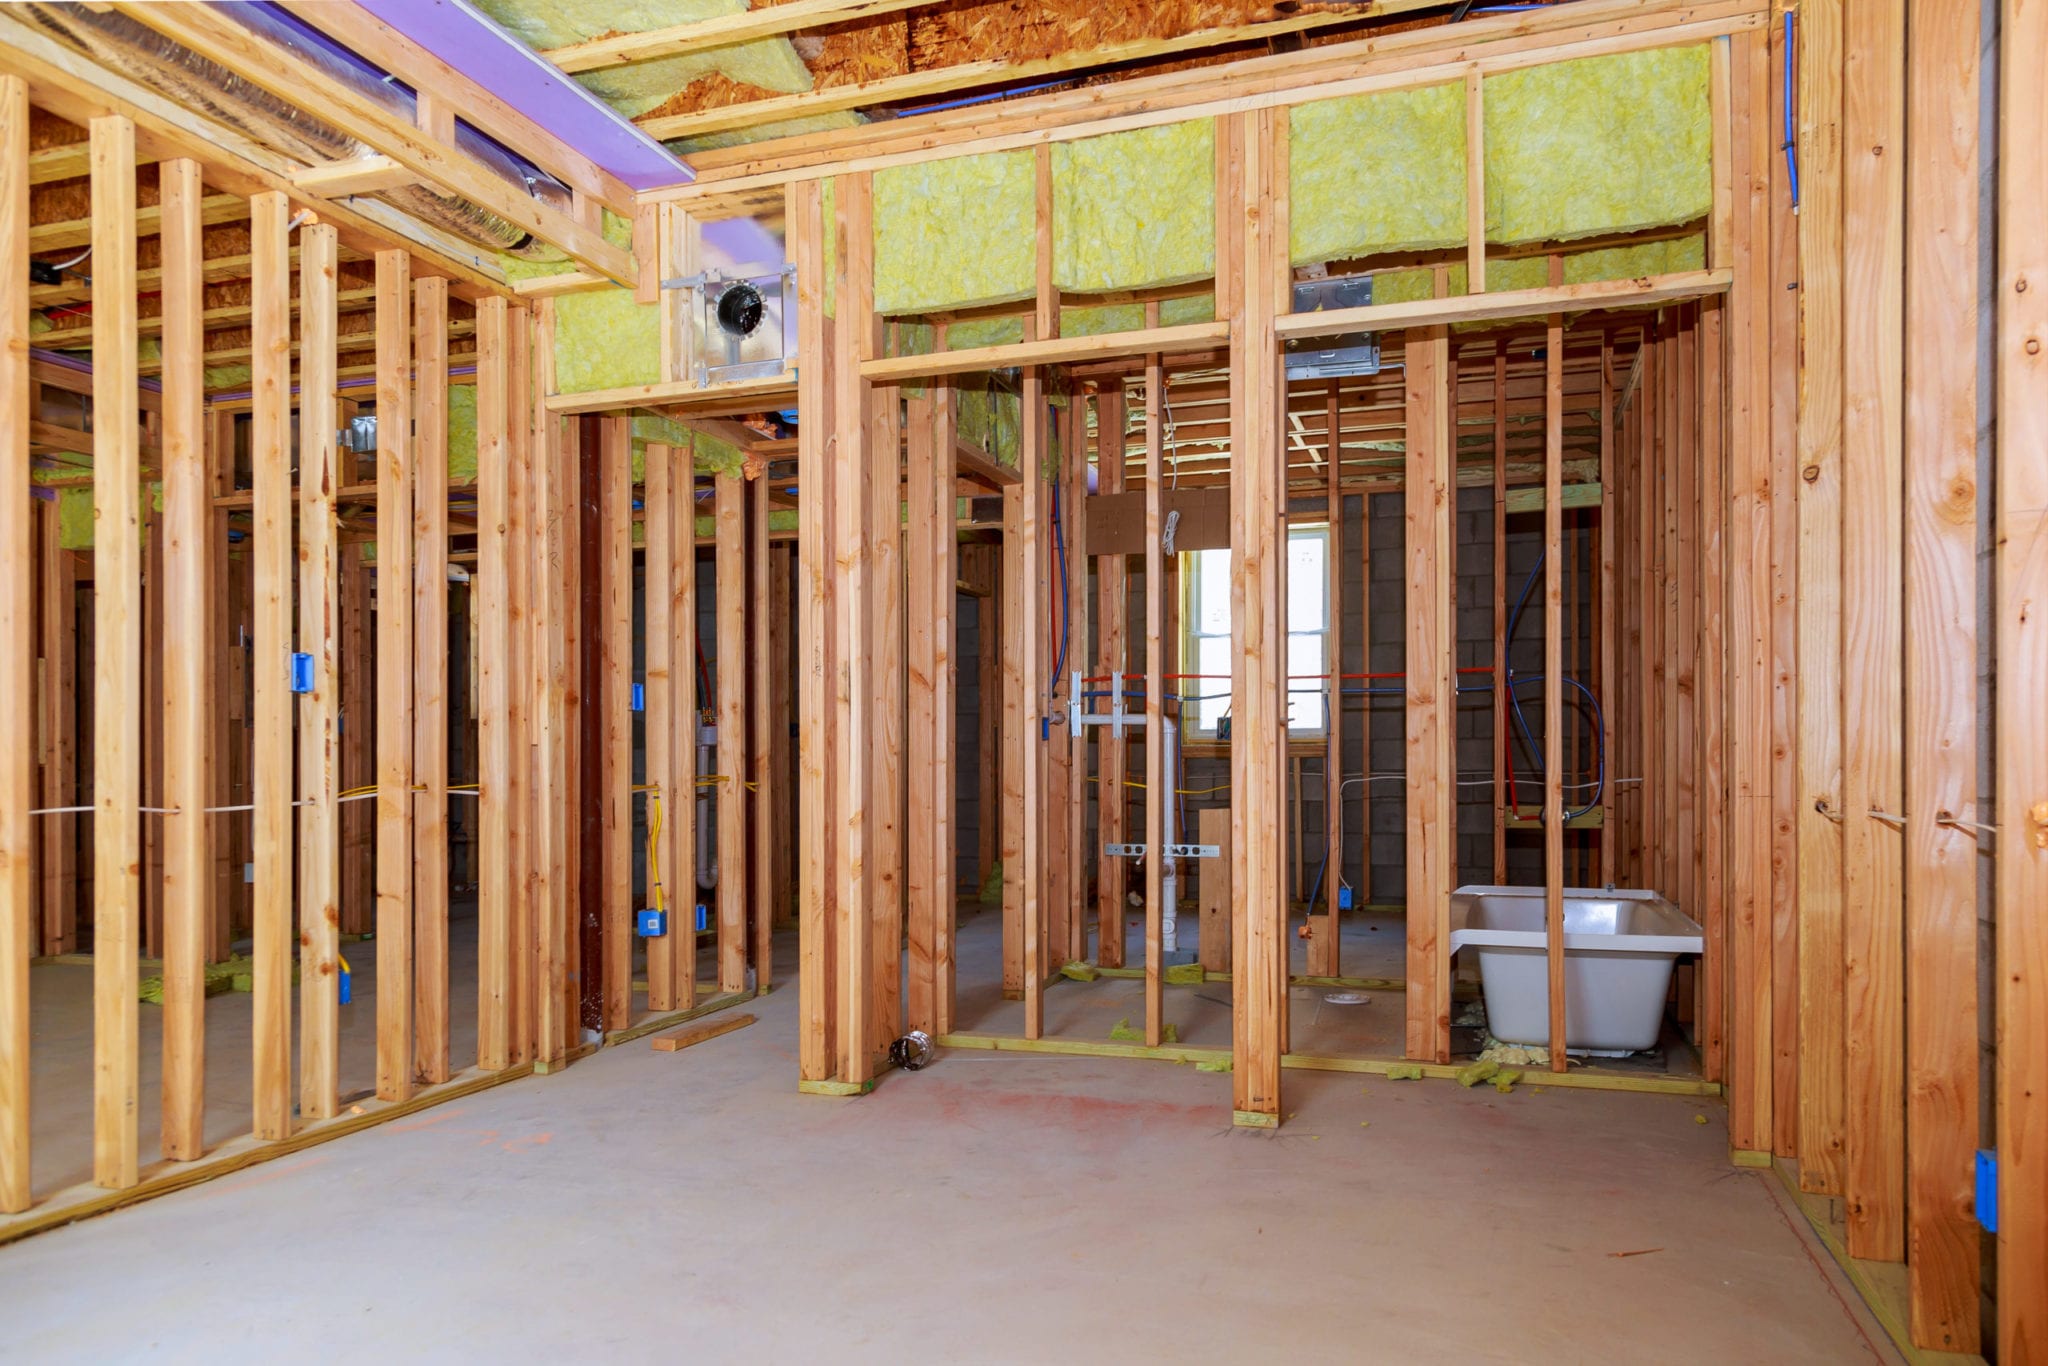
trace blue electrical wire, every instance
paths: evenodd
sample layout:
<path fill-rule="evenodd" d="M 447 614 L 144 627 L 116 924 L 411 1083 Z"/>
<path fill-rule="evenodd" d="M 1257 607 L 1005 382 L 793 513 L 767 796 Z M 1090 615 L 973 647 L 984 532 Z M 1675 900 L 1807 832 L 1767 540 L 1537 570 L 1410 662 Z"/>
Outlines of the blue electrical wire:
<path fill-rule="evenodd" d="M 1796 213 L 1800 203 L 1800 188 L 1797 158 L 1795 108 L 1796 55 L 1795 12 L 1788 8 L 1783 15 L 1784 42 L 1783 47 L 1784 73 L 1783 77 L 1784 137 L 1782 148 L 1786 160 L 1791 206 Z"/>

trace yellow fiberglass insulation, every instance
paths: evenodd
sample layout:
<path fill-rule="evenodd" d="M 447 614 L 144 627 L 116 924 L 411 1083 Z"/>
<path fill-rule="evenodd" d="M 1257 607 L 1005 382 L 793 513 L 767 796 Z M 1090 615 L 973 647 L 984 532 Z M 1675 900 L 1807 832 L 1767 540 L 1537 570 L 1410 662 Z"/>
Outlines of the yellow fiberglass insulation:
<path fill-rule="evenodd" d="M 1483 87 L 1489 240 L 1506 243 L 1552 240 L 1687 222 L 1709 211 L 1712 199 L 1708 48 L 1698 45 L 1581 59 L 1513 71 L 1487 78 Z"/>
<path fill-rule="evenodd" d="M 1210 278 L 1214 272 L 1214 122 L 1205 119 L 1056 144 L 1051 149 L 1053 188 L 1053 268 L 1055 284 L 1062 290 L 1088 292 L 1146 288 Z"/>
<path fill-rule="evenodd" d="M 1563 278 L 1566 285 L 1700 270 L 1704 265 L 1704 238 L 1697 234 L 1671 240 L 1563 254 Z M 1549 278 L 1547 257 L 1532 256 L 1513 259 L 1496 259 L 1488 261 L 1487 286 L 1492 293 L 1547 287 Z M 1373 300 L 1374 304 L 1410 302 L 1432 297 L 1432 269 L 1412 269 L 1375 274 Z M 1447 295 L 1454 297 L 1466 293 L 1466 268 L 1461 261 L 1447 266 Z"/>
<path fill-rule="evenodd" d="M 1296 106 L 1290 116 L 1289 176 L 1291 260 L 1297 265 L 1382 252 L 1443 247 L 1464 240 L 1466 232 L 1465 117 L 1463 85 L 1455 84 L 1315 101 Z"/>
<path fill-rule="evenodd" d="M 1036 265 L 1036 175 L 1033 152 L 1020 150 L 882 168 L 874 173 L 874 291 L 876 312 L 887 314 L 970 307 L 1030 297 L 1034 289 Z"/>
<path fill-rule="evenodd" d="M 659 106 L 691 82 L 715 72 L 743 84 L 780 92 L 798 92 L 812 89 L 811 73 L 786 39 L 779 37 L 723 46 L 688 55 L 654 60 L 580 74 L 576 79 L 630 119 Z M 535 49 L 544 51 L 603 35 L 644 32 L 746 11 L 746 0 L 528 0 L 479 0 L 479 8 Z"/>
<path fill-rule="evenodd" d="M 581 393 L 657 382 L 660 369 L 659 306 L 638 306 L 630 290 L 614 288 L 591 293 L 562 296 L 555 301 L 555 372 L 557 393 Z"/>
<path fill-rule="evenodd" d="M 1066 336 L 1090 336 L 1143 329 L 1145 306 L 1137 303 L 1063 307 L 1061 314 L 1061 335 Z M 1208 293 L 1163 300 L 1160 309 L 1160 323 L 1163 327 L 1214 321 L 1214 297 Z"/>
<path fill-rule="evenodd" d="M 475 480 L 478 465 L 477 391 L 474 384 L 452 384 L 448 386 L 447 405 L 447 452 L 450 481 L 457 483 Z"/>

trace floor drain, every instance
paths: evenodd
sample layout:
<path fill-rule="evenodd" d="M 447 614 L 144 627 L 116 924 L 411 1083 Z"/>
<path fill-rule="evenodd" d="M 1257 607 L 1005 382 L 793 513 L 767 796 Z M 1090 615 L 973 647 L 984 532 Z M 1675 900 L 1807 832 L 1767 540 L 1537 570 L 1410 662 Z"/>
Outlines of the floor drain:
<path fill-rule="evenodd" d="M 1327 1004 L 1340 1005 L 1361 1005 L 1369 1002 L 1370 998 L 1367 994 L 1353 991 L 1339 991 L 1326 994 L 1324 1000 Z"/>

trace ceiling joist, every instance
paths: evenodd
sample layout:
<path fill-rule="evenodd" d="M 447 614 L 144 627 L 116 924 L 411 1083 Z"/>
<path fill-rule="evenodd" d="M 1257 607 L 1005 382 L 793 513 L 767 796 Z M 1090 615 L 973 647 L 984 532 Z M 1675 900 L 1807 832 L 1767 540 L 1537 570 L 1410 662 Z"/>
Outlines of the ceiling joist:
<path fill-rule="evenodd" d="M 638 275 L 631 254 L 608 243 L 596 226 L 551 208 L 481 165 L 448 141 L 428 133 L 306 62 L 293 59 L 248 30 L 204 6 L 134 3 L 130 0 L 113 7 L 125 17 L 148 26 L 278 98 L 318 108 L 323 119 L 443 191 L 475 204 L 564 252 L 575 265 L 631 287 Z"/>

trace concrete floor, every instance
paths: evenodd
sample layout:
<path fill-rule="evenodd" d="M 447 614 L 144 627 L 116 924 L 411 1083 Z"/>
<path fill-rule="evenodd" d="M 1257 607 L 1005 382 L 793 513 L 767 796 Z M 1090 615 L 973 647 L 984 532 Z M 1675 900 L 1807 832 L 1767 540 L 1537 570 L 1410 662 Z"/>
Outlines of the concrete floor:
<path fill-rule="evenodd" d="M 858 1100 L 796 1094 L 796 992 L 786 987 L 750 1006 L 760 1023 L 674 1055 L 636 1043 L 113 1215 L 0 1248 L 0 1358 L 46 1362 L 158 1353 L 173 1359 L 512 1358 L 1062 1361 L 1089 1354 L 1124 1360 L 1839 1362 L 1898 1360 L 1772 1177 L 1727 1166 L 1724 1109 L 1713 1100 L 1525 1088 L 1513 1094 L 1341 1074 L 1287 1073 L 1287 1124 L 1275 1133 L 1232 1129 L 1228 1077 L 1163 1063 L 955 1052 Z"/>

